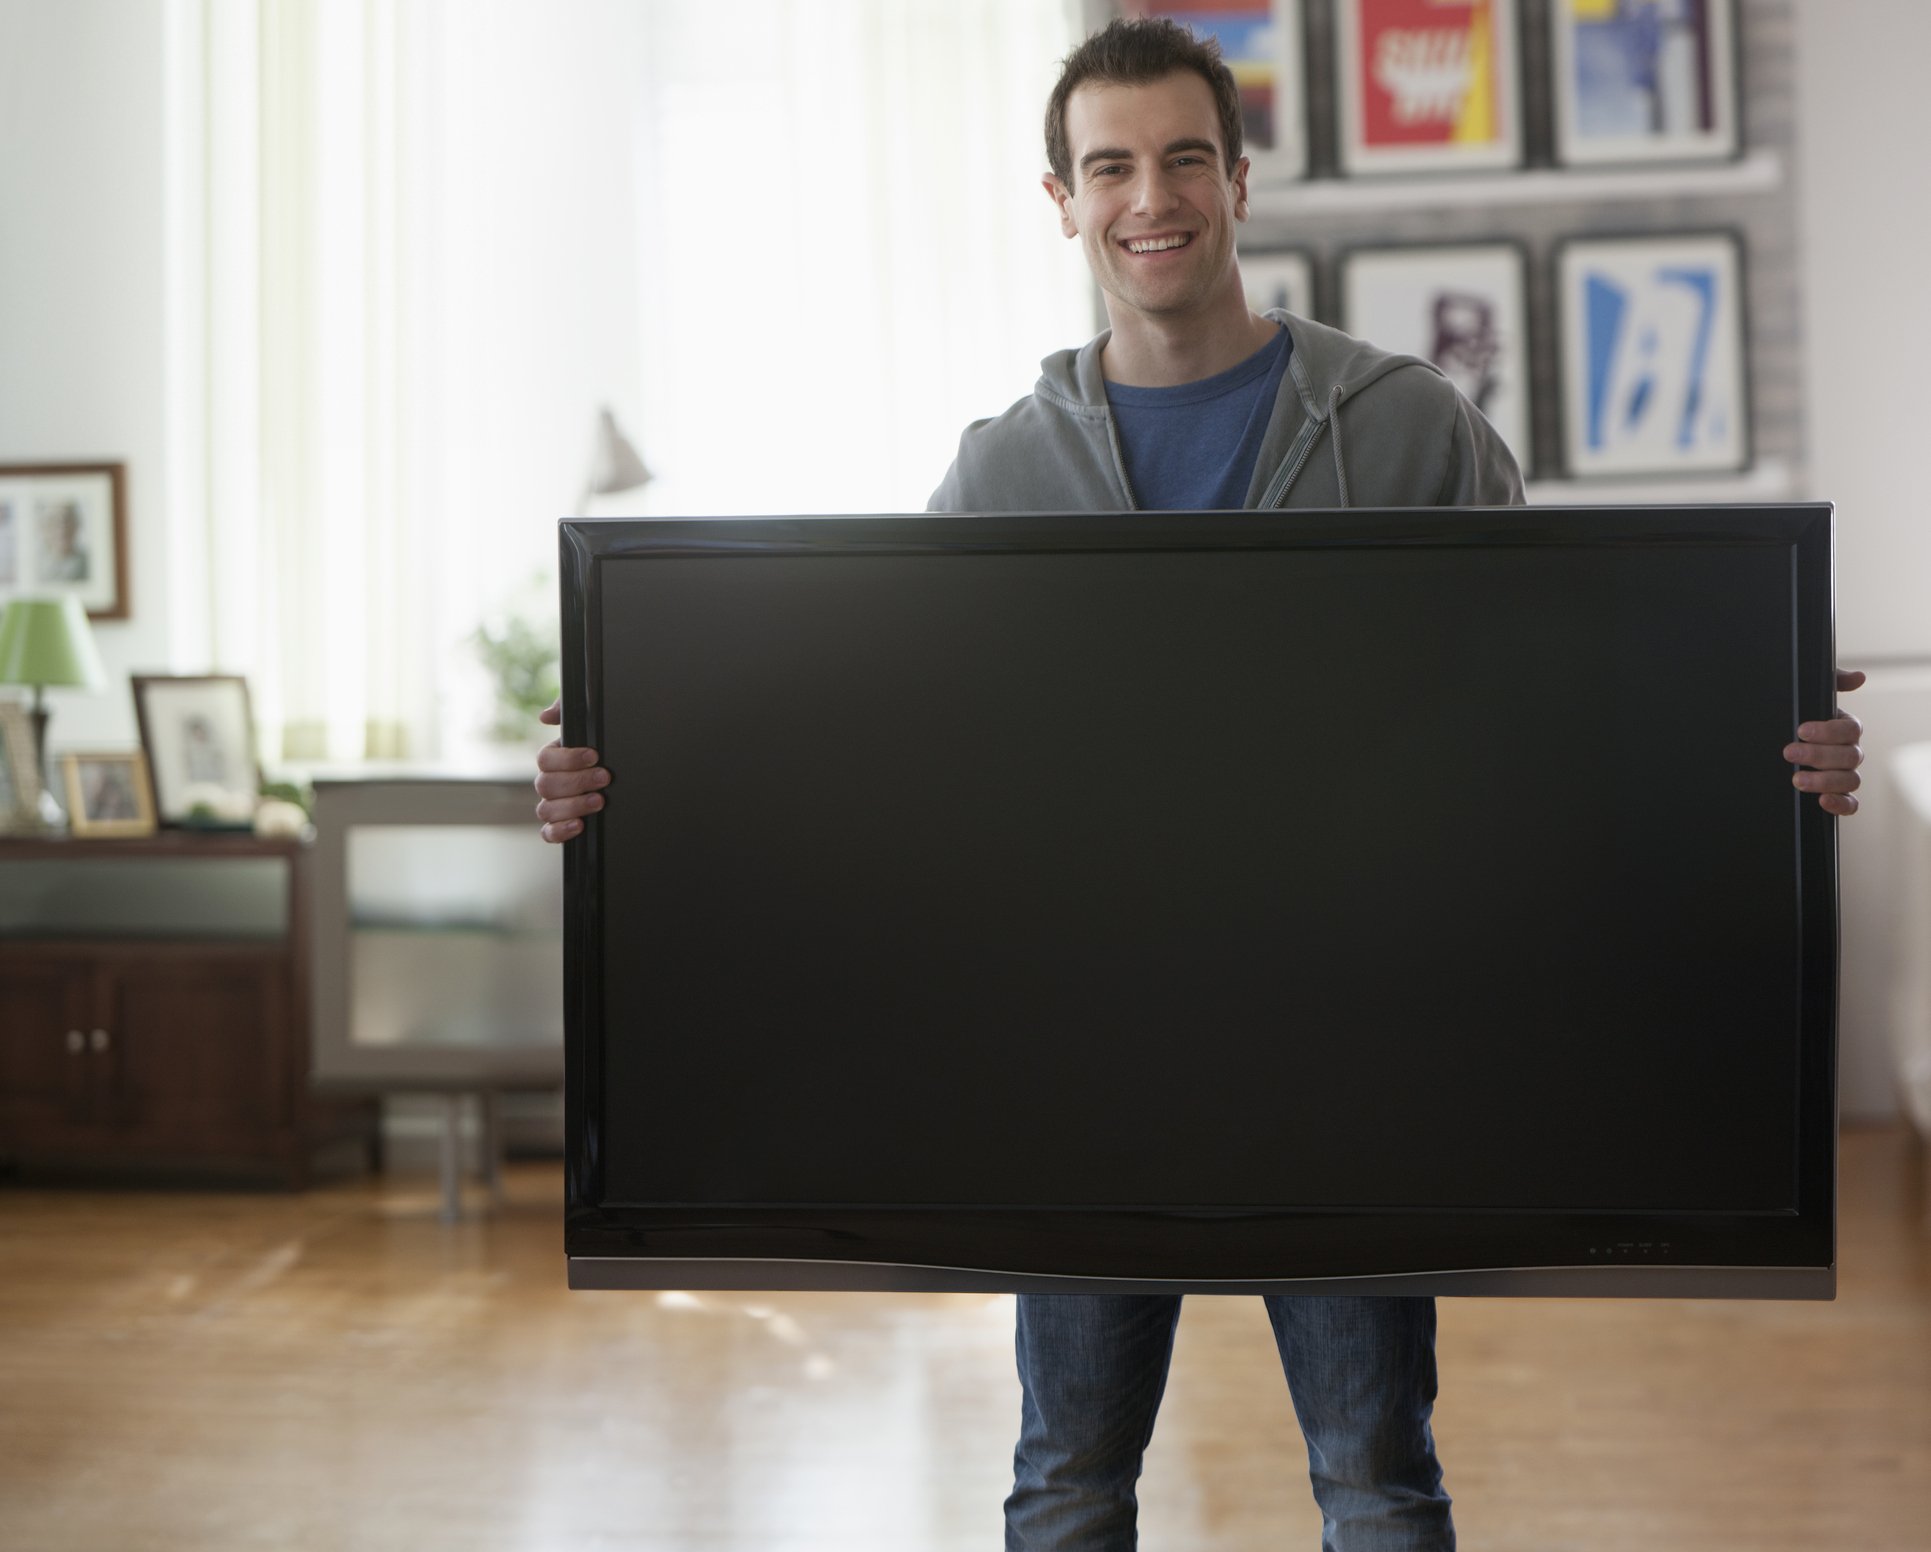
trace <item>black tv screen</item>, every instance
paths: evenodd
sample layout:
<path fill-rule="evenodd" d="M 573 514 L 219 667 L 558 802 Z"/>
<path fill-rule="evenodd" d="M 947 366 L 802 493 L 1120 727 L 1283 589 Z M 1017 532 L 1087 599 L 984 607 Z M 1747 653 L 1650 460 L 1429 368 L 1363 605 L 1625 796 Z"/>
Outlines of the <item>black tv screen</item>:
<path fill-rule="evenodd" d="M 1792 785 L 1782 746 L 1834 708 L 1830 507 L 1730 507 L 577 520 L 562 523 L 565 742 L 596 747 L 614 782 L 566 861 L 567 1257 L 573 1287 L 1830 1296 L 1834 1286 L 1836 822 Z"/>

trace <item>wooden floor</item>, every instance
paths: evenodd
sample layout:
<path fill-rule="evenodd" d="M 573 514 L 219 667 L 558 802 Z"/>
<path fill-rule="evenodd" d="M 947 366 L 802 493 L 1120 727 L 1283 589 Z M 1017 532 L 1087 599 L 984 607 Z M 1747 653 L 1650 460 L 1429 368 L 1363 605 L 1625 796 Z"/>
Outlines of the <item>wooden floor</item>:
<path fill-rule="evenodd" d="M 563 1286 L 556 1166 L 513 1166 L 507 1206 L 490 1219 L 440 1225 L 431 1177 L 341 1183 L 300 1196 L 0 1188 L 0 1549 L 25 1552 L 226 1552 L 230 1549 L 508 1552 L 579 1547 L 644 1552 L 995 1552 L 1017 1413 L 1009 1299 L 979 1296 L 571 1294 Z M 1441 1300 L 1439 1441 L 1467 1552 L 1797 1552 L 1922 1552 L 1931 1547 L 1931 1258 L 1921 1158 L 1897 1131 L 1861 1131 L 1843 1139 L 1840 1297 L 1833 1303 Z M 1154 1552 L 1319 1547 L 1302 1450 L 1258 1299 L 1190 1299 L 1143 1489 L 1142 1545 Z"/>

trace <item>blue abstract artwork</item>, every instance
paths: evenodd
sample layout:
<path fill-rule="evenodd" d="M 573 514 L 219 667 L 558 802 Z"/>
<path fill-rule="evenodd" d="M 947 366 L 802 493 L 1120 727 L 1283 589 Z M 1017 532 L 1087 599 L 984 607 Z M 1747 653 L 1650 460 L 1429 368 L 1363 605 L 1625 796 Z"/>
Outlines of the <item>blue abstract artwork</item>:
<path fill-rule="evenodd" d="M 1570 409 L 1567 440 L 1570 466 L 1577 474 L 1740 468 L 1745 452 L 1737 251 L 1732 238 L 1713 237 L 1574 244 L 1565 256 Z"/>

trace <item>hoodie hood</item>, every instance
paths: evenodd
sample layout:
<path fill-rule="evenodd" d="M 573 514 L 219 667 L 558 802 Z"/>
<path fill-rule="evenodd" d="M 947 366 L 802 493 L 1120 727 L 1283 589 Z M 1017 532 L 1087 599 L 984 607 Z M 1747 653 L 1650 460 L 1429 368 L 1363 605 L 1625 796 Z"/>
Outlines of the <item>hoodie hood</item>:
<path fill-rule="evenodd" d="M 1292 349 L 1243 504 L 1246 508 L 1516 504 L 1523 498 L 1514 460 L 1493 430 L 1433 364 L 1412 356 L 1391 354 L 1334 329 L 1277 309 L 1265 315 L 1288 330 Z M 958 458 L 928 505 L 937 511 L 1115 511 L 1136 509 L 1105 388 L 1100 358 L 1111 333 L 1105 330 L 1081 347 L 1056 352 L 1044 360 L 1034 392 L 999 416 L 973 423 L 962 436 Z M 1345 447 L 1367 455 L 1352 469 Z M 1328 444 L 1323 456 L 1314 456 L 1324 435 Z"/>
<path fill-rule="evenodd" d="M 1319 421 L 1327 417 L 1334 389 L 1340 388 L 1343 401 L 1385 376 L 1408 365 L 1438 373 L 1433 364 L 1416 357 L 1391 354 L 1333 328 L 1273 308 L 1263 315 L 1288 329 L 1292 346 L 1285 390 L 1291 385 L 1305 414 Z M 1108 414 L 1108 405 L 1100 359 L 1112 333 L 1108 328 L 1082 346 L 1056 352 L 1044 359 L 1034 393 L 1075 414 Z"/>

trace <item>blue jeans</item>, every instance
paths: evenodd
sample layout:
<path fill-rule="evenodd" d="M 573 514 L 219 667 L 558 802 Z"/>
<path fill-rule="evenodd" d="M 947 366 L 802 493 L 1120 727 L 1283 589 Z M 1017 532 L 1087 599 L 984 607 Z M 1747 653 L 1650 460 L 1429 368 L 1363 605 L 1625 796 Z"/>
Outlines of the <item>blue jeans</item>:
<path fill-rule="evenodd" d="M 1436 1393 L 1435 1306 L 1431 1297 L 1265 1297 L 1293 1404 L 1307 1443 L 1313 1489 L 1324 1518 L 1323 1552 L 1454 1552 L 1455 1537 L 1429 1422 Z M 1019 1297 L 1016 1348 L 1024 1401 L 1013 1492 L 1006 1502 L 1007 1552 L 1129 1552 L 1137 1545 L 1135 1488 L 1164 1388 L 1182 1301 L 1178 1295 L 1032 1295 Z"/>

